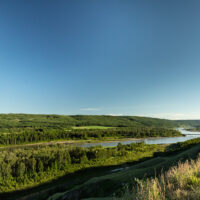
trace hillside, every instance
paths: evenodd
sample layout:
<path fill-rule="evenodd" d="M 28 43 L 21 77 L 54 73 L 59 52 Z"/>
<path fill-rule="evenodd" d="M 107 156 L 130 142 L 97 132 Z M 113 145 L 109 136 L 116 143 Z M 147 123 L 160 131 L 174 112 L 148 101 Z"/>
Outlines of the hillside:
<path fill-rule="evenodd" d="M 48 200 L 76 200 L 88 198 L 96 199 L 100 198 L 105 200 L 110 197 L 111 198 L 114 194 L 120 197 L 124 195 L 123 189 L 126 184 L 134 185 L 137 181 L 135 183 L 135 178 L 139 179 L 144 178 L 150 177 L 154 177 L 164 171 L 167 171 L 172 166 L 176 166 L 180 161 L 184 161 L 188 159 L 196 159 L 200 151 L 200 140 L 198 139 L 172 145 L 167 148 L 165 152 L 159 154 L 155 153 L 154 158 L 148 159 L 145 161 L 134 164 L 125 165 L 120 167 L 125 169 L 118 172 L 108 174 L 101 176 L 97 176 L 92 178 L 84 183 L 77 186 L 69 190 L 55 194 L 48 198 Z M 152 200 L 158 200 L 157 198 Z M 125 189 L 127 190 L 127 186 Z"/>
<path fill-rule="evenodd" d="M 176 120 L 173 122 L 179 126 L 184 127 L 195 127 L 200 126 L 200 120 Z"/>
<path fill-rule="evenodd" d="M 131 163 L 119 166 L 118 168 L 125 169 L 123 170 L 114 172 L 107 173 L 107 169 L 104 175 L 97 174 L 94 173 L 91 179 L 87 180 L 80 184 L 76 184 L 76 186 L 72 188 L 66 184 L 53 189 L 52 190 L 40 191 L 40 193 L 35 193 L 31 196 L 42 200 L 46 198 L 49 193 L 55 193 L 47 200 L 76 200 L 89 198 L 90 199 L 107 199 L 113 197 L 114 194 L 120 197 L 124 195 L 124 189 L 127 190 L 126 184 L 131 185 L 131 187 L 136 183 L 134 178 L 140 179 L 150 177 L 154 177 L 164 171 L 166 171 L 171 168 L 169 167 L 176 166 L 181 160 L 182 162 L 188 159 L 196 159 L 200 151 L 200 139 L 196 139 L 190 141 L 171 145 L 167 148 L 165 152 L 161 153 L 155 153 L 154 157 L 149 159 L 139 161 L 139 163 Z M 55 192 L 57 189 L 58 193 Z M 66 190 L 65 192 L 62 190 Z M 69 190 L 66 189 L 69 188 Z"/>
<path fill-rule="evenodd" d="M 129 190 L 127 189 L 121 199 L 126 200 L 142 200 L 146 199 L 159 200 L 170 200 L 168 199 L 177 200 L 184 200 L 182 199 L 196 200 L 200 199 L 200 189 L 199 185 L 200 181 L 200 154 L 196 160 L 188 160 L 185 162 L 179 162 L 178 166 L 171 167 L 169 170 L 154 178 L 149 179 L 137 180 L 137 185 Z"/>
<path fill-rule="evenodd" d="M 61 127 L 84 126 L 91 126 L 95 125 L 99 126 L 124 127 L 134 127 L 138 126 L 155 127 L 167 127 L 167 128 L 176 126 L 176 122 L 169 120 L 153 118 L 148 117 L 126 116 L 117 116 L 95 115 L 68 115 L 70 116 L 64 115 L 43 115 L 23 114 L 0 114 L 0 127 L 2 128 L 15 127 L 34 127 L 32 126 L 41 127 Z"/>

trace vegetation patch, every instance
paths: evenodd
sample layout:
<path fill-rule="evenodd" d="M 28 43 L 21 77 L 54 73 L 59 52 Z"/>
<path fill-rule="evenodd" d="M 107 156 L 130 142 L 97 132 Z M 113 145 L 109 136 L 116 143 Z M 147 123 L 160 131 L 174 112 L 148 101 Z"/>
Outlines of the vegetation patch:
<path fill-rule="evenodd" d="M 103 176 L 93 178 L 89 180 L 84 183 L 77 186 L 72 189 L 68 190 L 62 194 L 60 192 L 60 196 L 57 200 L 76 200 L 85 198 L 100 197 L 112 197 L 114 192 L 114 199 L 126 199 L 128 193 L 132 192 L 127 192 L 127 188 L 132 188 L 132 186 L 138 184 L 138 180 L 144 180 L 149 177 L 154 177 L 159 174 L 167 170 L 172 166 L 176 166 L 178 162 L 183 161 L 189 158 L 196 158 L 200 150 L 200 146 L 196 143 L 196 139 L 189 141 L 190 145 L 194 141 L 194 146 L 188 146 L 188 148 L 183 147 L 182 151 L 178 148 L 172 153 L 168 155 L 167 152 L 164 152 L 159 155 L 155 155 L 154 158 L 139 163 L 131 166 L 129 168 L 115 173 L 107 174 Z M 185 144 L 188 142 L 182 142 Z M 186 144 L 181 146 L 187 146 Z"/>
<path fill-rule="evenodd" d="M 155 178 L 147 179 L 141 179 L 143 180 L 136 179 L 137 185 L 133 187 L 131 191 L 127 190 L 124 195 L 121 199 L 126 200 L 142 200 L 146 199 L 155 200 L 184 200 L 182 199 L 196 200 L 200 199 L 200 155 L 197 160 L 188 160 L 183 163 L 179 162 L 178 166 L 175 166 L 171 168 L 166 172 Z"/>
<path fill-rule="evenodd" d="M 74 126 L 76 127 L 72 127 L 72 129 L 94 129 L 92 130 L 99 129 L 106 129 L 115 128 L 117 127 L 112 127 L 98 126 Z"/>
<path fill-rule="evenodd" d="M 21 128 L 0 128 L 0 145 L 10 145 L 23 144 L 39 142 L 46 142 L 60 140 L 79 140 L 94 139 L 96 140 L 109 138 L 110 139 L 133 138 L 156 137 L 160 137 L 181 136 L 180 132 L 174 129 L 159 128 L 137 127 L 127 127 L 107 128 L 91 129 L 93 128 L 83 129 L 84 128 L 76 129 L 68 129 L 60 127 L 25 127 Z M 10 134 L 4 134 L 8 132 Z"/>
<path fill-rule="evenodd" d="M 22 189 L 33 186 L 50 181 L 61 176 L 75 172 L 79 170 L 92 167 L 103 166 L 115 165 L 129 161 L 137 161 L 145 157 L 152 157 L 155 151 L 164 151 L 165 146 L 157 145 L 147 145 L 143 143 L 133 143 L 129 145 L 123 145 L 119 144 L 117 147 L 107 148 L 100 147 L 84 148 L 70 148 L 65 145 L 58 145 L 39 147 L 30 147 L 6 149 L 0 151 L 0 193 L 9 192 Z"/>

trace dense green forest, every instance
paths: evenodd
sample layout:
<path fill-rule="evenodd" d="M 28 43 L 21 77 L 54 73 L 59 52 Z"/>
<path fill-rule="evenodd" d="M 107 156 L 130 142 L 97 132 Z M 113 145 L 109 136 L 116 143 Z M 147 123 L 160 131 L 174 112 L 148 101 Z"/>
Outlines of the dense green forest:
<path fill-rule="evenodd" d="M 148 157 L 152 156 L 154 152 L 160 151 L 164 151 L 164 146 L 158 145 L 147 145 L 143 143 L 133 143 L 129 145 L 123 145 L 119 144 L 117 147 L 107 148 L 100 147 L 84 148 L 70 148 L 66 145 L 59 145 L 31 147 L 20 148 L 2 149 L 0 152 L 0 193 L 4 192 L 13 191 L 36 185 L 45 182 L 49 181 L 53 179 L 84 168 L 93 167 L 117 164 L 128 161 L 136 161 L 144 157 Z"/>
<path fill-rule="evenodd" d="M 67 140 L 74 139 L 94 139 L 117 138 L 132 138 L 155 137 L 159 137 L 180 136 L 181 134 L 179 131 L 171 129 L 158 128 L 136 127 L 137 128 L 132 127 L 128 127 L 124 128 L 118 127 L 119 128 L 101 129 L 73 129 L 53 128 L 0 128 L 0 144 L 2 145 L 19 144 L 36 142 L 47 141 L 58 140 L 69 139 Z"/>

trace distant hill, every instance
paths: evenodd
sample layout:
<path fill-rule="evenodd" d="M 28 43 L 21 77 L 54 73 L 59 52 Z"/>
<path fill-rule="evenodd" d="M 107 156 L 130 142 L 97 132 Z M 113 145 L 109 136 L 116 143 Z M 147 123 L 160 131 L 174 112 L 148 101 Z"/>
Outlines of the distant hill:
<path fill-rule="evenodd" d="M 148 117 L 130 116 L 120 116 L 98 115 L 57 115 L 29 114 L 0 114 L 0 128 L 19 127 L 36 127 L 34 126 L 41 127 L 61 127 L 84 126 L 100 126 L 123 127 L 155 127 L 170 128 L 184 126 L 191 126 L 193 127 L 200 126 L 200 120 L 171 120 L 155 118 Z"/>
<path fill-rule="evenodd" d="M 177 126 L 177 122 L 171 120 L 152 118 L 148 117 L 128 116 L 119 116 L 97 115 L 68 115 L 70 116 L 64 115 L 46 115 L 24 114 L 0 114 L 0 128 L 7 127 L 19 127 L 40 126 L 44 126 L 42 127 L 51 126 L 67 127 L 74 126 L 100 126 L 123 127 L 135 127 L 139 126 L 152 127 L 162 127 L 169 128 Z"/>
<path fill-rule="evenodd" d="M 188 126 L 195 127 L 200 126 L 200 120 L 177 120 L 174 122 L 180 126 Z"/>

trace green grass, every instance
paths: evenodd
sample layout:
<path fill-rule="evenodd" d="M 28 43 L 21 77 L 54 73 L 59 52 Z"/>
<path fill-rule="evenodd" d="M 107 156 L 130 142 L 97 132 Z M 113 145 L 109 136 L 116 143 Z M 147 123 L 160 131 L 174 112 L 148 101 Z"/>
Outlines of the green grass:
<path fill-rule="evenodd" d="M 107 129 L 114 128 L 116 127 L 112 127 L 98 126 L 81 126 L 77 127 L 79 126 L 75 126 L 71 128 L 74 129 Z"/>
<path fill-rule="evenodd" d="M 155 200 L 184 200 L 182 199 L 196 200 L 200 199 L 200 155 L 197 160 L 188 160 L 182 163 L 180 162 L 178 166 L 172 167 L 166 172 L 161 174 L 161 175 L 154 178 L 140 180 L 136 180 L 137 184 L 130 190 L 127 186 L 127 190 L 122 197 L 121 200 L 142 200 L 146 199 Z"/>

